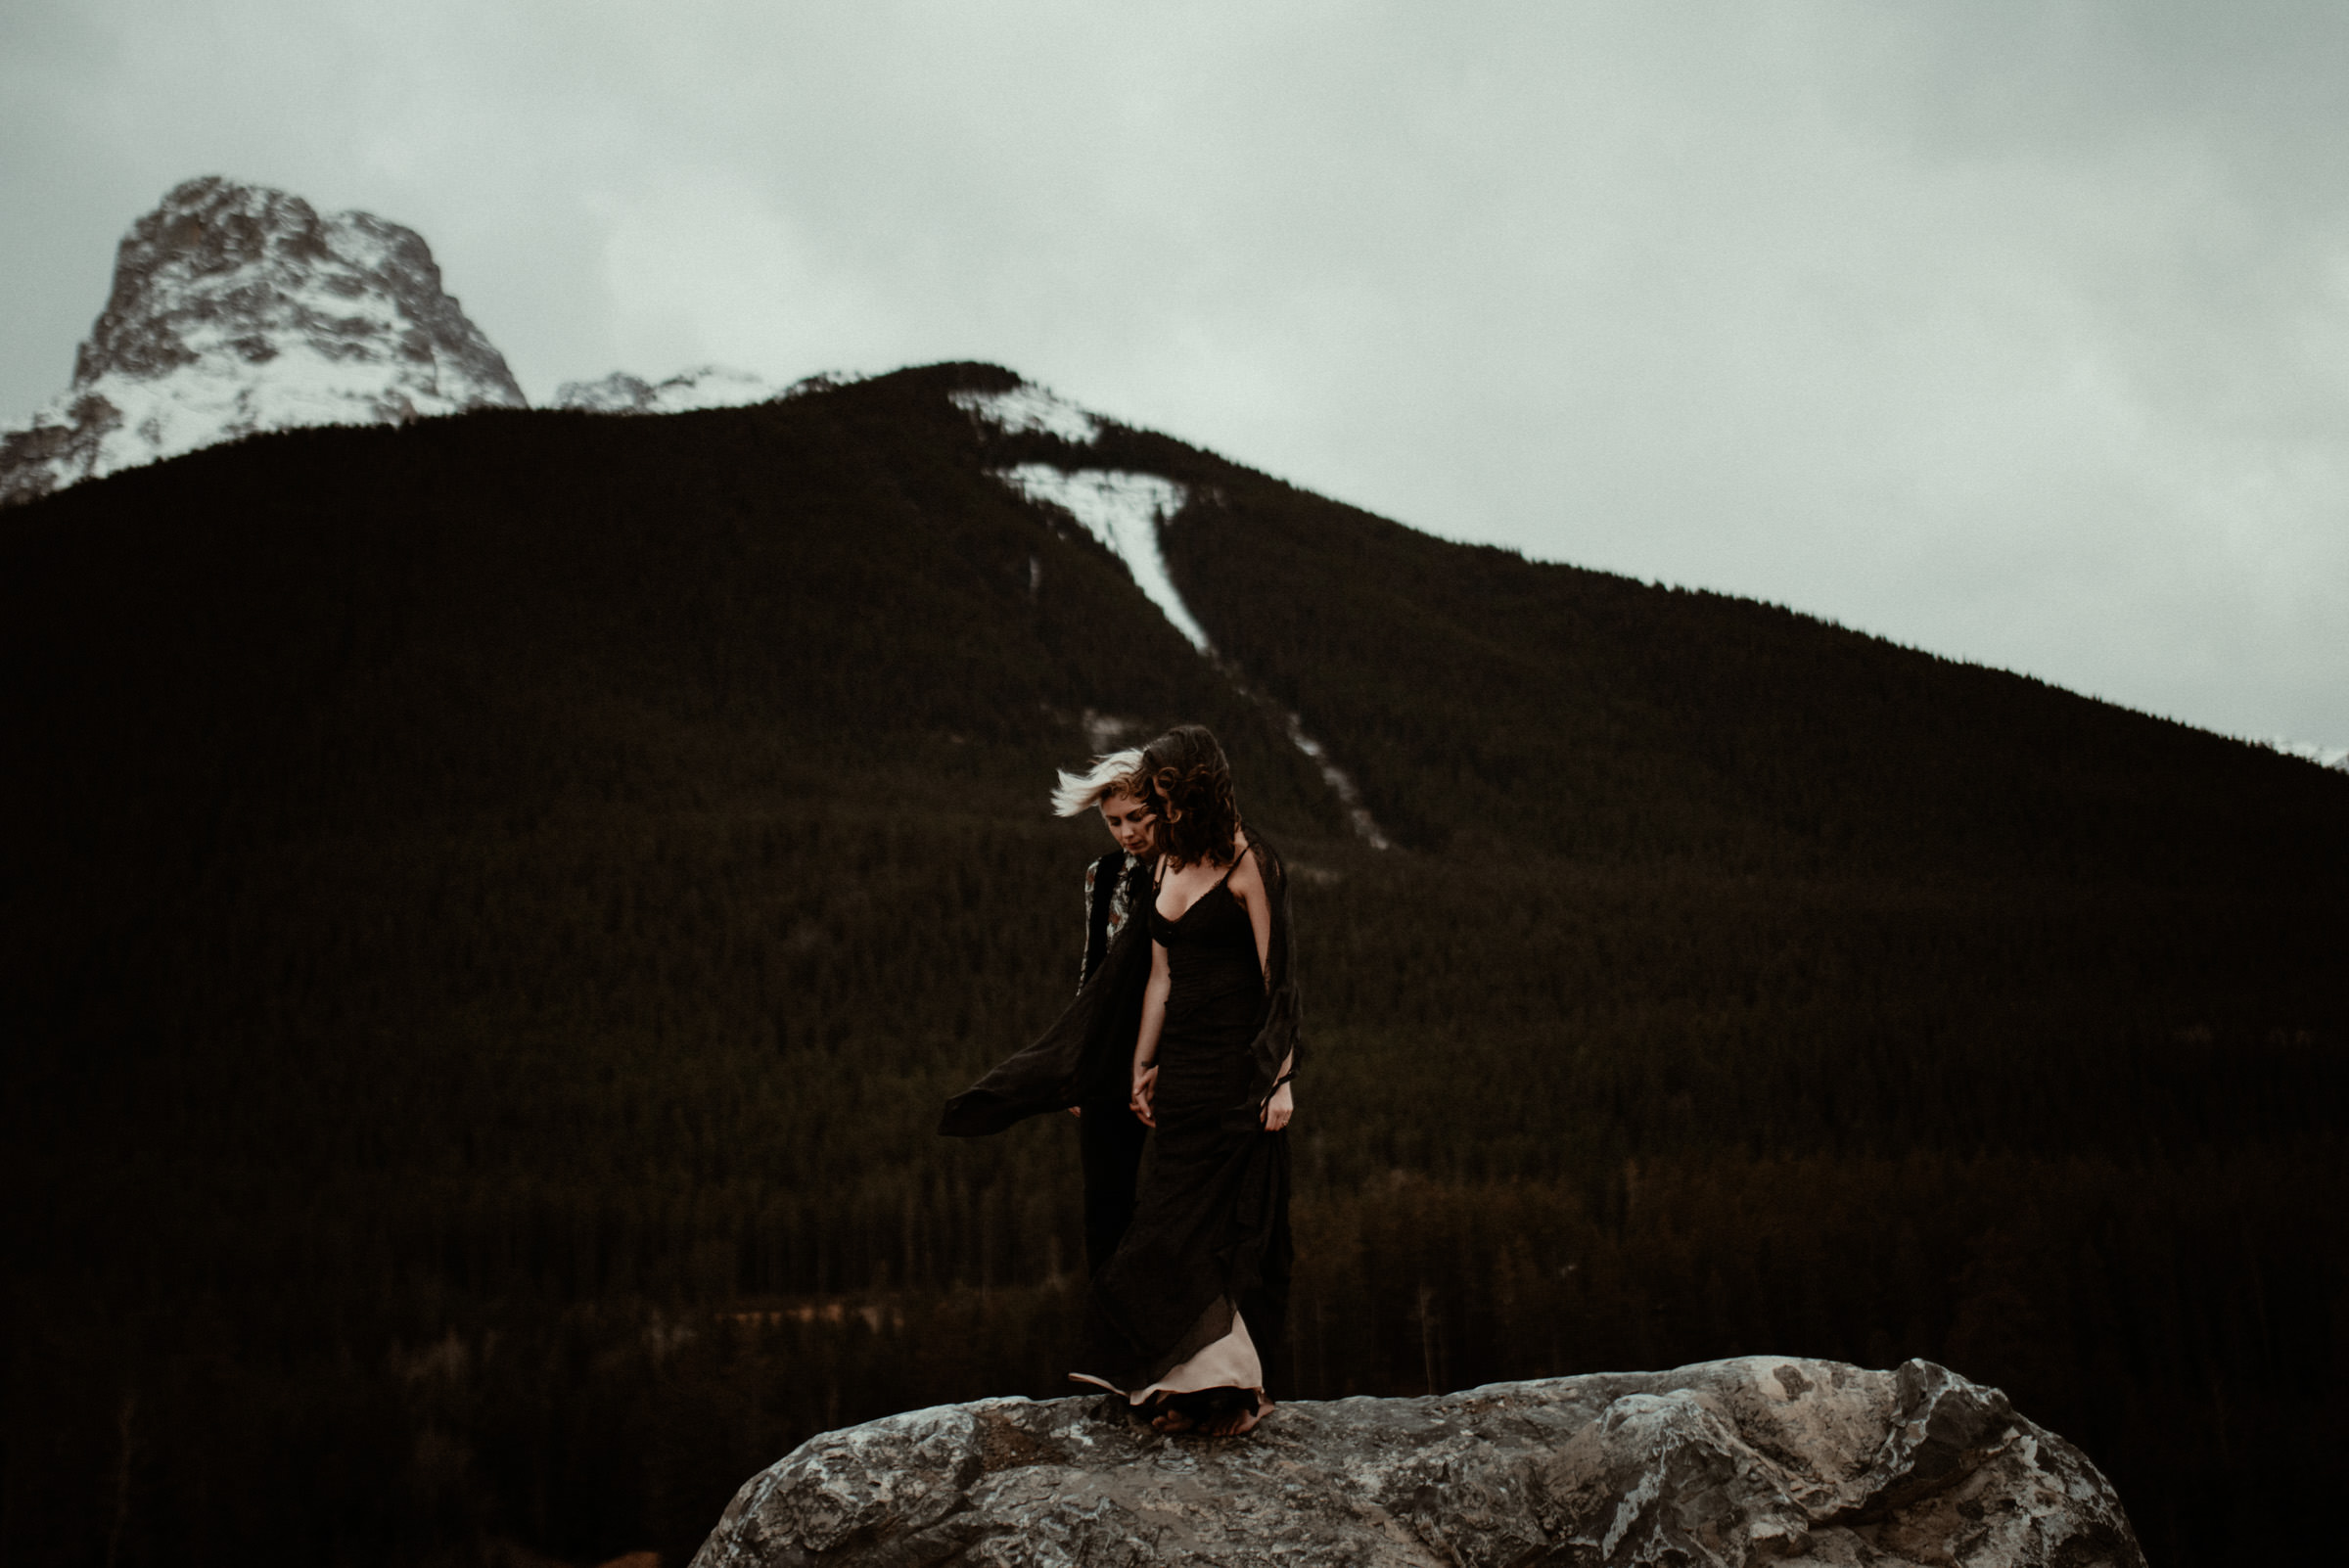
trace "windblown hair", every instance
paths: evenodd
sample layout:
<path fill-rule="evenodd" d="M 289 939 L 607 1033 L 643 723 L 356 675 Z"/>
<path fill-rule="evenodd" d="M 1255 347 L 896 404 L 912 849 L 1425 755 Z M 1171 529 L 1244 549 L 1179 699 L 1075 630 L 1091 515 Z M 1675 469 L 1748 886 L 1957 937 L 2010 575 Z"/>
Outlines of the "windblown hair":
<path fill-rule="evenodd" d="M 1095 758 L 1091 766 L 1081 774 L 1056 769 L 1058 781 L 1051 798 L 1054 813 L 1062 817 L 1077 816 L 1098 807 L 1102 802 L 1116 795 L 1131 795 L 1139 799 L 1145 794 L 1140 776 L 1144 755 L 1142 751 L 1130 748 Z"/>
<path fill-rule="evenodd" d="M 1202 725 L 1179 725 L 1143 748 L 1141 772 L 1148 800 L 1159 817 L 1159 845 L 1179 863 L 1228 864 L 1234 859 L 1239 819 L 1228 763 L 1218 739 Z"/>

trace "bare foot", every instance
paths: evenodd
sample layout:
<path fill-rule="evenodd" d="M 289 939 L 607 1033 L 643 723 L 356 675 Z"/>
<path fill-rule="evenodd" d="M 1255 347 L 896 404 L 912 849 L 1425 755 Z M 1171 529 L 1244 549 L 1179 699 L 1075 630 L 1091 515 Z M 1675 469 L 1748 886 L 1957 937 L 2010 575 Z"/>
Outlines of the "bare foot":
<path fill-rule="evenodd" d="M 1202 1429 L 1206 1435 L 1214 1437 L 1234 1437 L 1245 1434 L 1255 1429 L 1273 1407 L 1271 1401 L 1264 1400 L 1252 1408 L 1228 1413 L 1206 1424 Z"/>
<path fill-rule="evenodd" d="M 1196 1424 L 1190 1416 L 1176 1408 L 1166 1407 L 1149 1418 L 1150 1427 L 1163 1434 L 1172 1435 L 1195 1430 Z"/>

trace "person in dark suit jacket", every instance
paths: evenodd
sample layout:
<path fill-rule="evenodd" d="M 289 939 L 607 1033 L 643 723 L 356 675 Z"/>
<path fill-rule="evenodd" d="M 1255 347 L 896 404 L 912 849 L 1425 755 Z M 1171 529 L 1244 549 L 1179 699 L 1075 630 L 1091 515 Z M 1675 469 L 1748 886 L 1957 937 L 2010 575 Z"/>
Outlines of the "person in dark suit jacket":
<path fill-rule="evenodd" d="M 1084 878 L 1086 924 L 1079 989 L 1093 977 L 1129 915 L 1147 899 L 1157 856 L 1156 820 L 1140 782 L 1141 751 L 1129 750 L 1099 757 L 1083 774 L 1061 773 L 1052 799 L 1056 813 L 1067 817 L 1097 811 L 1119 846 L 1087 865 Z M 1114 1252 L 1132 1216 L 1139 1167 L 1149 1132 L 1127 1100 L 1112 1094 L 1070 1108 L 1080 1118 L 1087 1271 L 1097 1271 Z"/>

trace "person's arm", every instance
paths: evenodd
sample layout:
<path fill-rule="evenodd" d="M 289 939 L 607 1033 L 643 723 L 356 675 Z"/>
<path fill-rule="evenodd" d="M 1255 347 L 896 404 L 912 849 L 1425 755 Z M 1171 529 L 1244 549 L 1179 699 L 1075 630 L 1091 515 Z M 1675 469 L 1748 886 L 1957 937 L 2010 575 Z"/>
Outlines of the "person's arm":
<path fill-rule="evenodd" d="M 1288 1125 L 1294 1114 L 1293 1086 L 1289 1077 L 1294 1067 L 1294 1051 L 1283 1059 L 1278 1085 L 1267 1100 L 1261 1119 L 1267 1130 L 1280 1130 Z"/>
<path fill-rule="evenodd" d="M 1152 965 L 1143 999 L 1140 1023 L 1132 1063 L 1132 1107 L 1137 1118 L 1145 1127 L 1156 1128 L 1151 1103 L 1158 1075 L 1156 1056 L 1165 1021 L 1166 1007 L 1171 986 L 1171 972 L 1166 946 L 1154 941 L 1152 945 Z"/>
<path fill-rule="evenodd" d="M 1243 849 L 1229 880 L 1230 889 L 1249 916 L 1263 975 L 1267 991 L 1270 985 L 1269 958 L 1271 920 L 1268 896 L 1254 854 Z"/>
<path fill-rule="evenodd" d="M 1269 949 L 1271 925 L 1268 894 L 1254 855 L 1243 851 L 1241 859 L 1231 878 L 1231 888 L 1249 916 L 1267 987 L 1270 988 Z M 1294 1051 L 1283 1060 L 1278 1077 L 1281 1081 L 1267 1101 L 1261 1118 L 1267 1130 L 1278 1130 L 1286 1127 L 1294 1114 L 1294 1095 L 1288 1078 L 1294 1067 Z"/>

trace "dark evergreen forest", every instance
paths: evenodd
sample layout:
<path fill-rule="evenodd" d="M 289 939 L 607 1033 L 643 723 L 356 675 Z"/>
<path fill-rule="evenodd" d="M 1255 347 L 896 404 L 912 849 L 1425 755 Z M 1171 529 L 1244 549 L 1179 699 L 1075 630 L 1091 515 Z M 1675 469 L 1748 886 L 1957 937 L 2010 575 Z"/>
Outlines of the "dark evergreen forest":
<path fill-rule="evenodd" d="M 653 1549 L 679 1568 L 743 1479 L 825 1426 L 984 1393 L 1057 1394 L 1082 1293 L 1074 1128 L 1056 1118 L 970 1143 L 932 1134 L 941 1101 L 1049 1021 L 1075 985 L 1082 864 L 1107 841 L 1044 813 L 1044 790 L 1106 724 L 1211 723 L 1230 747 L 1247 815 L 1293 862 L 1308 1032 L 1296 1135 L 1300 1273 L 1286 1389 L 1312 1399 L 1775 1352 L 1887 1364 L 1917 1355 L 2001 1386 L 2112 1475 L 2156 1563 L 2248 1563 L 2314 1555 L 2349 1484 L 2349 777 L 2001 672 L 1941 660 L 1774 608 L 1434 540 L 1154 435 L 1112 428 L 1089 449 L 975 425 L 944 394 L 1011 383 L 989 366 L 941 366 L 763 406 L 655 419 L 538 412 L 257 438 L 0 512 L 0 722 L 9 738 L 0 862 L 1 1235 L 0 1565 L 549 1568 Z M 1200 660 L 1083 530 L 987 477 L 1025 460 L 1164 473 L 1193 497 L 1166 530 L 1171 569 L 1228 663 Z M 1397 849 L 1368 851 L 1284 727 L 1293 709 L 1352 772 Z"/>

